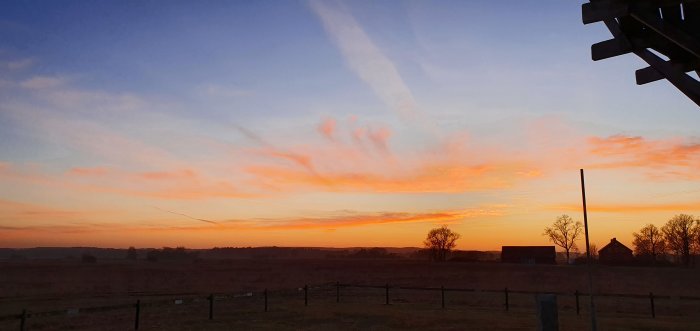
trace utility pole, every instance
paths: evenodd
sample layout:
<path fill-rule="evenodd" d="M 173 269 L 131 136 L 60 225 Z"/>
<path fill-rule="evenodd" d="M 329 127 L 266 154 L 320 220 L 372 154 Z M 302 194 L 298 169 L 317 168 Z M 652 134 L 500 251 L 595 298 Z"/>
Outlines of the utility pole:
<path fill-rule="evenodd" d="M 589 285 L 590 305 L 591 327 L 591 331 L 597 331 L 596 313 L 595 308 L 593 290 L 592 267 L 593 269 L 590 252 L 589 235 L 588 231 L 587 212 L 585 191 L 584 170 L 580 168 L 580 172 L 582 195 L 583 205 L 584 223 L 586 246 L 587 260 L 587 264 Z"/>

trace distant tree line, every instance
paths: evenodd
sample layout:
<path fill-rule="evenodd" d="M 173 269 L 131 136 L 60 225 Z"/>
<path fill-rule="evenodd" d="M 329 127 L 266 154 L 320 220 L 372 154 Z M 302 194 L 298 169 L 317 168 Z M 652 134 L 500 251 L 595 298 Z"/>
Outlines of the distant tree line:
<path fill-rule="evenodd" d="M 346 258 L 369 259 L 388 259 L 399 258 L 398 254 L 393 253 L 389 253 L 387 249 L 383 248 L 376 247 L 374 248 L 361 248 L 354 251 L 344 256 Z"/>
<path fill-rule="evenodd" d="M 648 224 L 633 234 L 634 238 L 633 243 L 635 256 L 642 261 L 648 262 L 654 264 L 660 261 L 665 261 L 669 254 L 674 257 L 675 261 L 680 264 L 687 266 L 691 264 L 693 255 L 700 253 L 700 219 L 694 217 L 686 214 L 679 214 L 667 221 L 666 224 L 659 228 L 652 224 Z"/>
<path fill-rule="evenodd" d="M 633 233 L 634 238 L 632 243 L 634 256 L 638 263 L 651 264 L 668 263 L 671 257 L 676 263 L 686 266 L 692 265 L 693 256 L 700 253 L 700 219 L 686 214 L 678 214 L 671 218 L 660 228 L 652 224 L 647 224 L 638 231 Z M 573 221 L 567 214 L 558 217 L 551 227 L 546 227 L 543 235 L 547 236 L 550 241 L 564 250 L 568 262 L 570 252 L 579 251 L 576 242 L 582 236 L 582 223 Z M 590 244 L 591 258 L 597 258 L 597 249 L 594 244 Z"/>
<path fill-rule="evenodd" d="M 198 256 L 197 252 L 192 252 L 188 251 L 185 247 L 178 247 L 174 248 L 168 247 L 164 247 L 161 249 L 152 249 L 147 252 L 146 259 L 151 262 L 162 261 L 192 261 L 196 260 Z"/>

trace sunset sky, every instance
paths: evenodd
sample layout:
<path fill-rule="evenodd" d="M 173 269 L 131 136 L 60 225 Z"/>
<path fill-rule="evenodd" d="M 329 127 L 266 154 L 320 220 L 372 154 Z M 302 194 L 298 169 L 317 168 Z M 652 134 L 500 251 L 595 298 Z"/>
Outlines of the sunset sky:
<path fill-rule="evenodd" d="M 580 1 L 483 1 L 211 1 L 207 3 L 178 1 L 5 1 L 0 4 L 0 247 L 68 246 L 137 247 L 185 246 L 195 248 L 222 246 L 420 246 L 429 229 L 445 223 L 462 235 L 458 249 L 499 249 L 503 245 L 546 245 L 543 229 L 563 213 L 583 222 L 579 169 L 586 171 L 591 241 L 602 246 L 613 237 L 630 246 L 632 233 L 648 223 L 660 225 L 678 212 L 700 216 L 700 109 L 665 80 L 637 87 L 633 71 L 646 65 L 632 54 L 593 63 L 589 45 L 611 38 L 603 24 L 582 25 Z"/>

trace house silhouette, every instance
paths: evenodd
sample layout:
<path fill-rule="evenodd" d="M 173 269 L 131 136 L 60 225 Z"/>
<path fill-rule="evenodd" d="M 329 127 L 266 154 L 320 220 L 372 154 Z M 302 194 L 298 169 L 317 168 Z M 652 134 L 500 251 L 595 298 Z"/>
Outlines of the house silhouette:
<path fill-rule="evenodd" d="M 601 264 L 616 265 L 623 265 L 632 263 L 634 259 L 633 257 L 632 250 L 623 244 L 616 240 L 616 238 L 612 238 L 610 242 L 605 246 L 599 250 L 599 261 Z"/>

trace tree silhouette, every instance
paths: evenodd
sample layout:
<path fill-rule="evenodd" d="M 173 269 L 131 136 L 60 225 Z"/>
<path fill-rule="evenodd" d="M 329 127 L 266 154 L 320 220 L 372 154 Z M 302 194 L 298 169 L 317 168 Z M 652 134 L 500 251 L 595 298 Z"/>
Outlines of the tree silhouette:
<path fill-rule="evenodd" d="M 634 238 L 633 243 L 635 255 L 640 258 L 649 259 L 653 264 L 657 261 L 659 257 L 663 255 L 666 251 L 666 242 L 664 238 L 664 235 L 659 228 L 652 224 L 648 224 L 642 228 L 637 232 L 633 233 Z"/>
<path fill-rule="evenodd" d="M 592 260 L 597 260 L 599 256 L 598 253 L 599 250 L 598 249 L 597 244 L 593 243 L 592 242 L 589 246 L 590 252 L 590 256 Z"/>
<path fill-rule="evenodd" d="M 661 229 L 663 233 L 668 249 L 674 252 L 677 258 L 680 258 L 680 262 L 686 266 L 690 266 L 690 257 L 692 252 L 697 244 L 698 236 L 700 232 L 700 225 L 698 225 L 699 221 L 693 218 L 693 216 L 685 214 L 679 214 L 670 219 Z"/>
<path fill-rule="evenodd" d="M 446 225 L 440 226 L 442 227 L 432 229 L 428 234 L 426 239 L 424 242 L 425 247 L 430 251 L 431 258 L 436 261 L 445 261 L 448 253 L 456 246 L 456 241 L 461 237 L 458 233 L 451 231 Z"/>
<path fill-rule="evenodd" d="M 565 250 L 567 262 L 568 264 L 570 260 L 570 251 L 577 250 L 576 242 L 582 231 L 582 226 L 581 222 L 575 222 L 567 215 L 560 215 L 551 227 L 546 227 L 543 234 L 547 236 L 551 242 Z"/>

